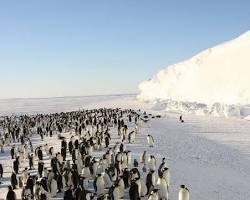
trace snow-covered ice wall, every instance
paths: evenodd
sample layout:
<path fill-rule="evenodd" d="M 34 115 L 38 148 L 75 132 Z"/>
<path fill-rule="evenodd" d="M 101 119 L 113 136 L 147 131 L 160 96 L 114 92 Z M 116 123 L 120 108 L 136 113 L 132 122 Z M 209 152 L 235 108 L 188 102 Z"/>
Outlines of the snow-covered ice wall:
<path fill-rule="evenodd" d="M 237 38 L 206 50 L 187 60 L 170 66 L 162 70 L 150 80 L 142 82 L 139 86 L 140 92 L 137 99 L 145 101 L 159 101 L 170 100 L 176 102 L 191 102 L 192 104 L 196 103 L 207 107 L 209 113 L 214 105 L 229 105 L 240 106 L 250 104 L 250 31 Z M 243 112 L 240 109 L 239 112 Z M 246 116 L 249 113 L 245 113 Z"/>

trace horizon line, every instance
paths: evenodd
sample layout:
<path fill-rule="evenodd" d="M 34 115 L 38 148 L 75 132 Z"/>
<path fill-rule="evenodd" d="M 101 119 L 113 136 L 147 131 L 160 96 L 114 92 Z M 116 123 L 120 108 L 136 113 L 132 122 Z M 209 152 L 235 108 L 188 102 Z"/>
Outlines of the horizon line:
<path fill-rule="evenodd" d="M 117 94 L 101 94 L 85 95 L 77 95 L 69 96 L 71 95 L 67 96 L 68 95 L 64 96 L 44 97 L 21 97 L 5 98 L 0 98 L 0 101 L 5 100 L 17 100 L 34 99 L 50 99 L 55 98 L 53 99 L 60 98 L 73 98 L 86 97 L 90 97 L 107 96 L 121 96 L 132 95 L 136 95 L 139 93 L 119 93 Z"/>

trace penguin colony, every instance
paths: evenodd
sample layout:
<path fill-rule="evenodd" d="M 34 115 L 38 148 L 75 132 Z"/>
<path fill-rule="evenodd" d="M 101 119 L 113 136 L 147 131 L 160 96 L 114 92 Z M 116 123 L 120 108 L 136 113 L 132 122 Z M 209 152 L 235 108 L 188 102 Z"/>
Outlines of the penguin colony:
<path fill-rule="evenodd" d="M 152 155 L 147 156 L 147 151 L 142 152 L 140 160 L 133 158 L 133 152 L 126 148 L 126 144 L 135 142 L 138 135 L 141 131 L 142 124 L 149 122 L 149 116 L 144 112 L 128 109 L 124 110 L 118 109 L 102 109 L 84 110 L 64 113 L 12 116 L 0 117 L 0 144 L 1 152 L 8 151 L 13 162 L 11 177 L 4 177 L 4 171 L 3 166 L 0 162 L 0 182 L 4 178 L 10 179 L 11 186 L 8 186 L 8 192 L 6 196 L 6 200 L 17 200 L 15 189 L 22 189 L 22 193 L 21 198 L 27 200 L 47 200 L 59 197 L 69 200 L 89 200 L 93 199 L 100 200 L 112 200 L 127 199 L 136 200 L 140 199 L 157 200 L 169 200 L 168 196 L 170 184 L 170 172 L 165 158 L 164 157 L 156 170 L 156 158 Z M 189 200 L 189 192 L 185 185 L 181 185 L 179 192 L 179 200 Z M 54 138 L 57 134 L 57 141 L 52 141 L 59 143 L 59 150 L 56 150 L 55 145 L 51 146 L 43 141 Z M 152 135 L 147 135 L 147 140 L 149 148 L 154 148 L 154 140 Z M 116 140 L 111 137 L 111 134 L 115 134 Z M 145 175 L 146 179 L 144 181 L 141 174 Z M 37 143 L 33 142 L 36 138 Z"/>

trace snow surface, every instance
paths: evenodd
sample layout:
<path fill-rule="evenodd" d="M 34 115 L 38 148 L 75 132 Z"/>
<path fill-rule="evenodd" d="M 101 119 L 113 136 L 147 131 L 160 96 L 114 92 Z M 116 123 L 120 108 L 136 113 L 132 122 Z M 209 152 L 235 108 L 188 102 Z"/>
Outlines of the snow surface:
<path fill-rule="evenodd" d="M 244 106 L 250 104 L 250 80 L 249 76 L 250 72 L 250 31 L 237 38 L 214 47 L 210 48 L 187 60 L 170 66 L 162 70 L 150 80 L 142 82 L 139 86 L 141 91 L 137 98 L 143 101 L 158 101 L 167 100 L 171 110 L 172 108 L 169 100 L 176 102 L 179 110 L 188 111 L 182 108 L 183 104 L 190 104 L 196 107 L 192 112 L 199 114 L 213 114 L 217 115 L 217 110 L 214 114 L 213 110 L 216 106 L 219 110 L 219 113 L 223 113 L 223 115 L 228 117 L 232 116 L 239 117 L 245 117 L 249 115 L 249 106 Z M 179 101 L 181 105 L 178 105 Z"/>
<path fill-rule="evenodd" d="M 138 158 L 141 153 L 145 150 L 150 154 L 154 154 L 157 159 L 157 165 L 162 157 L 166 157 L 168 162 L 171 175 L 170 200 L 177 199 L 178 189 L 180 184 L 186 184 L 190 191 L 192 200 L 247 200 L 250 196 L 250 141 L 250 124 L 247 120 L 217 117 L 217 118 L 209 116 L 200 116 L 189 114 L 183 116 L 185 123 L 179 123 L 178 118 L 180 114 L 172 112 L 164 112 L 159 108 L 151 107 L 155 104 L 147 104 L 137 101 L 135 96 L 111 96 L 54 98 L 50 99 L 18 99 L 9 101 L 0 102 L 0 113 L 26 113 L 49 112 L 58 112 L 83 108 L 117 107 L 126 108 L 142 109 L 155 114 L 161 114 L 163 117 L 159 119 L 151 119 L 150 123 L 143 125 L 141 134 L 136 140 L 136 144 L 127 144 L 127 149 L 131 150 L 134 158 Z M 4 176 L 4 186 L 0 186 L 0 199 L 4 199 L 7 191 L 6 187 L 9 183 L 9 177 L 11 170 L 12 163 L 8 147 L 4 154 L 0 154 L 0 162 L 4 164 L 5 171 Z M 154 148 L 148 148 L 146 138 L 148 133 L 153 134 L 156 144 Z M 60 141 L 46 138 L 44 142 L 47 142 L 56 148 L 60 147 Z M 36 143 L 39 141 L 34 135 L 33 142 Z M 20 198 L 20 190 L 18 190 L 18 195 Z"/>

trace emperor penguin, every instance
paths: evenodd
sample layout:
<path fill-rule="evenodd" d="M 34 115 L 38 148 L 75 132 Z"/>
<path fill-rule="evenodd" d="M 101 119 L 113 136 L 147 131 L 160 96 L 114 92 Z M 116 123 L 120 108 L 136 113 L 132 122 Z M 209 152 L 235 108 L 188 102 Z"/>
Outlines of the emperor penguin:
<path fill-rule="evenodd" d="M 110 150 L 108 150 L 105 155 L 107 160 L 107 164 L 110 165 L 111 165 L 112 161 L 111 157 L 112 155 Z"/>
<path fill-rule="evenodd" d="M 189 200 L 189 196 L 190 196 L 188 188 L 184 185 L 181 185 L 180 187 L 179 194 L 179 198 L 177 199 L 182 200 Z"/>
<path fill-rule="evenodd" d="M 45 144 L 45 151 L 47 156 L 49 156 L 49 148 L 48 144 Z"/>
<path fill-rule="evenodd" d="M 132 155 L 131 151 L 128 150 L 127 153 L 127 160 L 129 167 L 132 163 Z"/>
<path fill-rule="evenodd" d="M 92 167 L 93 169 L 93 176 L 95 177 L 97 173 L 98 165 L 99 167 L 99 162 L 98 161 L 94 159 L 94 162 Z"/>
<path fill-rule="evenodd" d="M 168 200 L 168 185 L 165 179 L 161 176 L 161 178 L 160 176 L 157 182 L 157 185 L 159 189 L 158 194 L 160 199 L 163 200 Z"/>
<path fill-rule="evenodd" d="M 130 143 L 134 143 L 135 141 L 135 133 L 136 135 L 135 131 L 131 131 L 128 135 L 129 144 Z"/>
<path fill-rule="evenodd" d="M 123 179 L 126 190 L 129 186 L 130 171 L 128 168 L 125 168 L 123 172 Z"/>
<path fill-rule="evenodd" d="M 164 168 L 162 172 L 162 176 L 165 180 L 167 182 L 168 188 L 170 185 L 170 173 L 168 168 Z"/>
<path fill-rule="evenodd" d="M 148 194 L 152 193 L 151 192 L 154 188 L 156 184 L 156 178 L 155 171 L 150 171 L 147 175 L 146 179 L 147 193 Z"/>
<path fill-rule="evenodd" d="M 104 190 L 105 186 L 104 187 L 105 184 L 103 176 L 103 174 L 98 174 L 97 178 L 96 179 L 96 191 L 97 195 L 101 195 L 104 194 Z"/>
<path fill-rule="evenodd" d="M 121 177 L 118 181 L 119 189 L 119 199 L 123 199 L 124 195 L 125 185 L 124 181 Z"/>
<path fill-rule="evenodd" d="M 128 160 L 126 152 L 123 152 L 122 155 L 122 167 L 123 169 L 127 167 L 128 165 Z"/>
<path fill-rule="evenodd" d="M 154 156 L 152 155 L 150 155 L 148 159 L 148 166 L 150 171 L 153 171 L 151 170 L 155 171 L 156 169 L 156 160 Z"/>
<path fill-rule="evenodd" d="M 147 152 L 145 151 L 143 151 L 143 153 L 141 155 L 140 161 L 142 164 L 146 164 L 146 156 Z"/>
<path fill-rule="evenodd" d="M 112 182 L 110 177 L 107 173 L 108 169 L 106 169 L 104 173 L 104 178 L 103 176 L 105 184 L 105 188 L 110 188 L 112 186 Z"/>
<path fill-rule="evenodd" d="M 112 193 L 112 198 L 110 199 L 115 200 L 119 200 L 120 198 L 120 191 L 118 183 L 117 183 L 113 186 Z"/>
<path fill-rule="evenodd" d="M 55 176 L 54 176 L 51 181 L 51 195 L 52 197 L 56 197 L 57 191 L 57 181 Z"/>
<path fill-rule="evenodd" d="M 141 178 L 140 180 L 141 190 L 141 194 L 140 194 L 142 198 L 146 196 L 147 194 L 147 187 L 145 183 Z"/>
<path fill-rule="evenodd" d="M 140 199 L 139 192 L 138 184 L 134 181 L 133 180 L 129 189 L 129 194 L 130 200 L 136 200 Z"/>
<path fill-rule="evenodd" d="M 153 135 L 148 135 L 147 138 L 147 140 L 149 147 L 154 147 L 154 140 L 152 136 Z"/>
<path fill-rule="evenodd" d="M 166 158 L 162 158 L 162 162 L 159 167 L 158 170 L 158 176 L 161 176 L 162 174 L 163 169 L 166 168 L 167 168 L 167 163 L 165 159 Z"/>

